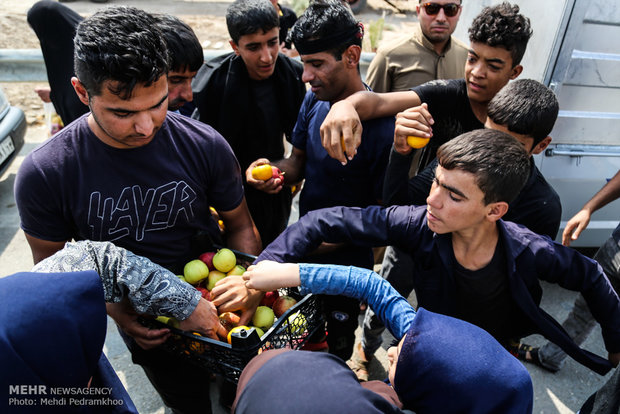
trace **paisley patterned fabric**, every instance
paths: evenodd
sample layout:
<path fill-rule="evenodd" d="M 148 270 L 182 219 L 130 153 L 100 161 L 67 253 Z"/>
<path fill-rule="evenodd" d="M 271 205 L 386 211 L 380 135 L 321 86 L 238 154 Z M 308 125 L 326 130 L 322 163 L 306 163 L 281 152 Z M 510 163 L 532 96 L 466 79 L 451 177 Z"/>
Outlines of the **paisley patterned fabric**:
<path fill-rule="evenodd" d="M 183 320 L 190 316 L 199 302 L 201 295 L 194 287 L 176 277 L 173 273 L 143 257 L 134 254 L 109 242 L 80 241 L 66 243 L 65 247 L 53 255 L 38 263 L 32 270 L 36 272 L 73 272 L 89 270 L 94 270 L 100 275 L 103 285 L 106 302 L 119 302 L 124 298 L 128 298 L 134 309 L 139 313 L 168 316 Z"/>

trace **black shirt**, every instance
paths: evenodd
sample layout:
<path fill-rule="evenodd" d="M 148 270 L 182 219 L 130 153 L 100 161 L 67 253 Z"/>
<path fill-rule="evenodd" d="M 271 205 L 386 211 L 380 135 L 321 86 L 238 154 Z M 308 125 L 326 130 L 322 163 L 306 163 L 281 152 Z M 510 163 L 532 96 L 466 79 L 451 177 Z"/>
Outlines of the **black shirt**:
<path fill-rule="evenodd" d="M 507 274 L 504 268 L 506 264 L 506 257 L 499 239 L 492 261 L 484 267 L 475 271 L 469 270 L 460 265 L 453 254 L 454 266 L 455 292 L 455 317 L 467 321 L 484 329 L 503 345 L 507 345 L 509 340 L 521 338 L 525 333 L 530 331 L 528 320 L 519 309 L 511 295 Z"/>

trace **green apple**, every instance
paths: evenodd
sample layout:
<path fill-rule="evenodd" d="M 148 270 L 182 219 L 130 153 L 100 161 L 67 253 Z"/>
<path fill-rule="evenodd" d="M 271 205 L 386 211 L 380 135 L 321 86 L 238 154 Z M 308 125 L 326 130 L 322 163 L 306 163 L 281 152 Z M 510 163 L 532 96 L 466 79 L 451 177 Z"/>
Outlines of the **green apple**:
<path fill-rule="evenodd" d="M 176 275 L 179 279 L 185 282 L 187 282 L 184 276 L 185 275 Z"/>
<path fill-rule="evenodd" d="M 240 276 L 243 275 L 246 269 L 243 266 L 239 265 L 235 265 L 231 270 L 227 272 L 227 276 L 236 275 Z"/>
<path fill-rule="evenodd" d="M 251 326 L 252 329 L 253 327 L 256 331 L 260 339 L 264 335 L 264 331 L 260 328 L 255 326 Z"/>
<path fill-rule="evenodd" d="M 287 321 L 290 325 L 291 333 L 296 335 L 301 334 L 306 330 L 307 326 L 307 321 L 305 316 L 299 312 L 296 312 L 288 317 Z"/>
<path fill-rule="evenodd" d="M 255 326 L 265 330 L 269 329 L 273 324 L 275 319 L 275 315 L 272 309 L 266 306 L 258 306 L 254 315 L 252 319 L 252 324 Z"/>
<path fill-rule="evenodd" d="M 176 318 L 172 317 L 162 316 L 157 316 L 156 319 L 158 321 L 176 328 L 179 328 L 179 322 Z"/>
<path fill-rule="evenodd" d="M 221 248 L 213 257 L 213 266 L 221 272 L 226 273 L 233 269 L 236 264 L 236 256 L 232 250 L 225 248 Z"/>
<path fill-rule="evenodd" d="M 185 281 L 193 285 L 197 284 L 208 276 L 209 272 L 207 265 L 199 259 L 195 259 L 187 263 L 184 268 L 184 273 Z"/>
<path fill-rule="evenodd" d="M 209 272 L 207 279 L 206 289 L 210 291 L 213 289 L 217 282 L 226 277 L 226 274 L 220 271 L 216 270 L 213 270 Z"/>

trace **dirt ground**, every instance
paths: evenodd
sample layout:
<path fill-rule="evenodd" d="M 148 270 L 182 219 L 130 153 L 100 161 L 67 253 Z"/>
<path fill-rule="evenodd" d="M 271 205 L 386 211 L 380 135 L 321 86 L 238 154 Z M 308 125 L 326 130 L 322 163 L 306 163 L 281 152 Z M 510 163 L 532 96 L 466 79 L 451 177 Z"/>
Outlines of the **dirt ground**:
<path fill-rule="evenodd" d="M 165 12 L 174 14 L 192 26 L 204 49 L 213 49 L 226 50 L 230 48 L 228 44 L 229 38 L 225 23 L 225 10 L 232 0 L 193 0 L 189 1 L 151 0 L 111 0 L 106 4 L 94 3 L 84 0 L 63 3 L 82 15 L 86 16 L 107 5 L 128 4 L 153 12 Z M 385 21 L 382 39 L 379 43 L 409 32 L 416 21 L 414 4 L 418 3 L 411 0 L 395 0 L 390 2 L 406 13 L 401 13 L 384 0 L 368 0 L 368 6 L 356 16 L 366 27 L 364 51 L 370 51 L 369 27 L 383 16 Z M 39 42 L 26 20 L 26 12 L 36 2 L 33 0 L 2 0 L 0 6 L 0 49 L 39 49 Z M 47 83 L 0 83 L 11 104 L 22 108 L 26 114 L 29 125 L 41 125 L 44 121 L 43 103 L 33 90 L 38 87 L 46 87 Z M 284 5 L 291 5 L 284 1 Z"/>

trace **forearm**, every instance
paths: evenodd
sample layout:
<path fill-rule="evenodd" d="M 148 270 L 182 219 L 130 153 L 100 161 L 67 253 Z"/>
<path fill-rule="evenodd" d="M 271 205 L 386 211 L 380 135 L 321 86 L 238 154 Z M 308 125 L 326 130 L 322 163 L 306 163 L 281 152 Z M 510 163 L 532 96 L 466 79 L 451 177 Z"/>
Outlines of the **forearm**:
<path fill-rule="evenodd" d="M 350 102 L 358 113 L 360 120 L 372 119 L 387 116 L 393 116 L 400 112 L 412 107 L 420 105 L 420 100 L 417 94 L 412 91 L 381 93 L 362 91 L 349 96 L 346 100 Z"/>
<path fill-rule="evenodd" d="M 404 205 L 409 204 L 408 190 L 408 175 L 414 152 L 406 155 L 402 155 L 396 151 L 392 147 L 385 175 L 383 190 L 383 205 Z"/>
<path fill-rule="evenodd" d="M 400 340 L 408 330 L 415 316 L 415 310 L 389 283 L 371 270 L 352 267 L 330 265 L 300 264 L 299 273 L 302 293 L 313 293 L 318 294 L 341 295 L 358 299 L 368 304 L 396 338 Z"/>
<path fill-rule="evenodd" d="M 359 246 L 370 247 L 388 245 L 391 238 L 390 232 L 399 228 L 398 224 L 392 226 L 388 224 L 388 212 L 384 209 L 374 206 L 363 209 L 351 207 L 334 207 L 311 211 L 289 227 L 272 242 L 259 256 L 256 261 L 269 260 L 280 262 L 298 262 L 309 253 L 315 250 L 322 242 L 333 243 L 351 243 Z"/>
<path fill-rule="evenodd" d="M 136 312 L 156 315 L 173 316 L 180 320 L 186 319 L 195 309 L 201 296 L 199 292 L 190 285 L 182 281 L 171 272 L 143 257 L 138 256 L 109 242 L 80 241 L 73 243 L 67 243 L 64 248 L 35 266 L 32 271 L 49 273 L 54 272 L 71 272 L 89 270 L 94 270 L 99 274 L 102 280 L 106 302 L 119 302 L 124 298 L 128 298 Z"/>
<path fill-rule="evenodd" d="M 587 210 L 591 214 L 611 202 L 620 197 L 620 171 L 618 171 L 614 177 L 598 192 L 583 206 L 582 210 Z"/>

